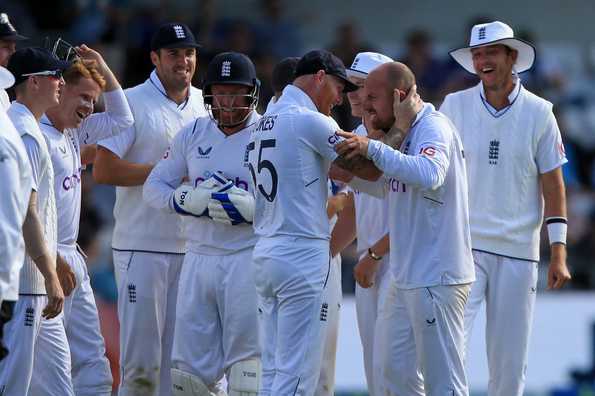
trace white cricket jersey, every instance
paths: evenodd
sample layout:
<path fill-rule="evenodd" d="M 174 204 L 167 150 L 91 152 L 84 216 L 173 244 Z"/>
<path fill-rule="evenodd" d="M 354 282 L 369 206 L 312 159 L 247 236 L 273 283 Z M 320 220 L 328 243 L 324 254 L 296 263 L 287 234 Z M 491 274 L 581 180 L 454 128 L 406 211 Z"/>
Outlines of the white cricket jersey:
<path fill-rule="evenodd" d="M 58 217 L 58 243 L 65 245 L 74 245 L 77 240 L 80 220 L 81 200 L 81 144 L 95 144 L 98 140 L 112 136 L 129 127 L 133 124 L 133 117 L 122 89 L 104 93 L 106 112 L 90 114 L 77 129 L 65 129 L 63 133 L 55 128 L 49 118 L 45 114 L 40 121 L 40 128 L 46 140 L 54 169 L 54 187 Z"/>
<path fill-rule="evenodd" d="M 329 223 L 326 212 L 327 188 L 328 171 L 331 163 L 337 156 L 333 147 L 340 139 L 335 132 L 340 129 L 334 120 L 318 112 L 310 97 L 300 89 L 288 84 L 279 100 L 269 108 L 252 133 L 248 150 L 248 156 L 256 193 L 256 202 L 254 226 L 256 234 L 261 237 L 273 237 L 282 235 L 329 240 Z"/>
<path fill-rule="evenodd" d="M 153 71 L 147 81 L 125 91 L 135 122 L 134 126 L 111 138 L 98 142 L 98 144 L 106 148 L 124 160 L 136 163 L 155 164 L 161 159 L 179 130 L 201 116 L 207 115 L 200 90 L 191 87 L 188 99 L 179 105 L 169 98 L 155 71 Z M 116 202 L 114 208 L 115 225 L 112 242 L 112 247 L 117 250 L 135 250 L 166 253 L 185 253 L 185 240 L 182 234 L 182 222 L 179 215 L 162 211 L 157 211 L 151 208 L 142 199 L 142 186 L 123 187 L 116 186 Z"/>
<path fill-rule="evenodd" d="M 253 193 L 250 181 L 250 173 L 247 166 L 246 149 L 250 136 L 250 131 L 261 117 L 254 111 L 247 120 L 245 128 L 229 136 L 225 135 L 218 127 L 215 121 L 208 116 L 200 117 L 177 134 L 165 156 L 155 167 L 149 176 L 144 187 L 144 198 L 153 207 L 173 213 L 173 197 L 175 189 L 182 184 L 182 179 L 187 177 L 194 187 L 210 177 L 215 171 L 220 171 L 237 187 Z M 198 254 L 213 255 L 221 255 L 232 254 L 254 246 L 257 241 L 251 224 L 228 225 L 217 222 L 208 217 L 182 216 L 174 214 L 184 219 L 188 250 Z"/>
<path fill-rule="evenodd" d="M 475 280 L 468 218 L 467 181 L 462 145 L 454 127 L 447 117 L 436 111 L 432 105 L 426 103 L 416 118 L 399 151 L 395 150 L 379 141 L 369 140 L 368 155 L 387 178 L 389 205 L 390 261 L 397 287 L 404 289 L 469 283 Z"/>
<path fill-rule="evenodd" d="M 31 169 L 25 148 L 19 134 L 6 114 L 5 110 L 0 110 L 0 179 L 2 183 L 0 190 L 0 241 L 0 302 L 4 300 L 16 301 L 18 297 L 19 274 L 25 258 L 25 246 L 22 234 L 22 226 L 26 216 L 31 190 L 33 185 Z"/>
<path fill-rule="evenodd" d="M 8 94 L 5 89 L 0 89 L 0 110 L 2 110 L 7 111 L 10 106 L 10 100 Z"/>
<path fill-rule="evenodd" d="M 360 258 L 367 254 L 367 250 L 375 244 L 389 232 L 388 213 L 388 198 L 378 198 L 360 191 L 352 187 L 354 197 L 357 244 L 357 255 Z M 363 124 L 360 124 L 353 133 L 363 136 L 367 136 L 367 131 Z"/>
<path fill-rule="evenodd" d="M 539 245 L 540 229 L 543 218 L 543 198 L 539 175 L 555 169 L 567 162 L 559 129 L 552 111 L 552 104 L 526 90 L 519 82 L 518 94 L 511 99 L 512 104 L 505 110 L 495 114 L 485 100 L 481 83 L 469 89 L 451 94 L 446 97 L 441 109 L 453 122 L 457 128 L 464 146 L 468 174 L 471 235 L 474 249 L 515 258 L 535 261 L 539 261 Z"/>
<path fill-rule="evenodd" d="M 31 165 L 33 181 L 33 188 L 37 193 L 37 208 L 40 221 L 43 227 L 44 237 L 51 259 L 54 264 L 57 250 L 57 216 L 54 189 L 54 172 L 46 142 L 40 130 L 38 122 L 28 108 L 15 100 L 11 105 L 7 113 L 17 131 L 23 140 Z M 46 293 L 44 279 L 42 275 L 31 258 L 27 255 L 20 273 L 20 279 L 19 294 L 26 294 L 41 295 Z"/>

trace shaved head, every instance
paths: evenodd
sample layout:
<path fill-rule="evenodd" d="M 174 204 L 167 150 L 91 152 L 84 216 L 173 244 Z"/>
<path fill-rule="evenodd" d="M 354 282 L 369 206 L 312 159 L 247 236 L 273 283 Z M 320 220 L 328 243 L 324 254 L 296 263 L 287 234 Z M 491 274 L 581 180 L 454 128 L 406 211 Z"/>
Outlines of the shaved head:
<path fill-rule="evenodd" d="M 393 104 L 394 90 L 397 89 L 400 91 L 401 100 L 403 100 L 409 91 L 415 84 L 415 77 L 413 73 L 405 64 L 398 62 L 391 62 L 380 65 L 369 74 L 364 83 L 364 110 L 373 127 L 376 129 L 388 130 L 395 121 L 393 113 Z"/>
<path fill-rule="evenodd" d="M 388 90 L 399 89 L 407 92 L 415 83 L 415 76 L 408 66 L 399 62 L 390 62 L 381 65 L 376 68 L 368 75 L 368 79 L 373 78 L 377 78 L 382 79 Z"/>

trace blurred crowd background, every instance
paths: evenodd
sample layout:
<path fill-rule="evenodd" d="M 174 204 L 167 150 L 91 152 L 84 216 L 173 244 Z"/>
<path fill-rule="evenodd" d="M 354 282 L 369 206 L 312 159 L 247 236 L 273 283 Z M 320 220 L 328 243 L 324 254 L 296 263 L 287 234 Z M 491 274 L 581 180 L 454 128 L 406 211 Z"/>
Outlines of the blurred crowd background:
<path fill-rule="evenodd" d="M 152 69 L 149 54 L 149 43 L 153 33 L 162 22 L 179 21 L 189 25 L 202 45 L 195 82 L 199 88 L 209 60 L 218 52 L 231 50 L 245 53 L 254 61 L 262 84 L 259 110 L 264 110 L 272 94 L 270 75 L 276 62 L 287 56 L 299 56 L 313 48 L 327 48 L 339 56 L 348 67 L 357 53 L 366 50 L 379 51 L 407 64 L 418 78 L 418 90 L 424 99 L 439 106 L 445 94 L 477 84 L 476 78 L 463 70 L 448 55 L 448 50 L 466 45 L 472 24 L 498 19 L 511 24 L 517 36 L 534 44 L 538 50 L 535 68 L 521 76 L 524 86 L 552 102 L 562 133 L 569 162 L 564 168 L 569 211 L 568 251 L 573 280 L 565 290 L 595 290 L 595 268 L 592 264 L 595 252 L 595 44 L 589 44 L 580 21 L 593 20 L 595 5 L 589 1 L 565 1 L 564 10 L 555 8 L 556 1 L 528 1 L 522 5 L 506 0 L 496 10 L 468 1 L 454 2 L 461 10 L 443 4 L 435 10 L 428 0 L 415 5 L 402 1 L 371 1 L 366 4 L 335 0 L 326 2 L 303 0 L 298 4 L 287 0 L 35 0 L 0 0 L 0 12 L 6 12 L 19 32 L 33 39 L 21 45 L 40 44 L 44 37 L 60 37 L 75 45 L 84 43 L 100 51 L 125 88 L 145 81 Z M 109 344 L 117 343 L 115 303 L 116 293 L 111 256 L 112 209 L 115 196 L 113 188 L 94 184 L 89 167 L 83 175 L 83 206 L 79 243 L 88 254 L 92 281 L 105 324 L 104 333 Z M 353 248 L 343 256 L 343 293 L 352 293 L 354 288 L 352 269 L 355 261 Z M 333 112 L 339 124 L 345 130 L 353 129 L 360 121 L 351 117 L 347 100 Z M 540 266 L 540 289 L 545 289 L 548 243 L 543 243 L 542 262 Z M 117 352 L 110 348 L 112 361 L 117 361 Z M 448 15 L 439 15 L 444 6 L 448 8 Z M 575 24 L 567 15 L 579 16 Z M 562 23 L 552 24 L 558 14 Z"/>

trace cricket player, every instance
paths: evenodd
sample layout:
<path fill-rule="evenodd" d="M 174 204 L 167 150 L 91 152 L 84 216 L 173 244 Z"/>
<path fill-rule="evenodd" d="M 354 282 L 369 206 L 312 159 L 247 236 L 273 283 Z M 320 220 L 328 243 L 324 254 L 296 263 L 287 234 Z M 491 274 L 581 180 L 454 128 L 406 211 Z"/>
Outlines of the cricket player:
<path fill-rule="evenodd" d="M 253 62 L 245 55 L 235 52 L 224 52 L 215 56 L 208 66 L 203 91 L 204 101 L 211 115 L 198 118 L 178 133 L 166 155 L 155 167 L 144 186 L 144 199 L 153 207 L 184 216 L 188 251 L 185 257 L 180 280 L 172 360 L 172 379 L 174 396 L 203 396 L 218 395 L 221 390 L 217 384 L 225 373 L 230 396 L 257 396 L 260 371 L 260 352 L 258 336 L 256 295 L 251 269 L 252 252 L 256 239 L 252 226 L 254 201 L 247 164 L 247 148 L 251 129 L 255 127 L 261 117 L 256 112 L 260 85 Z M 191 184 L 181 183 L 187 178 Z"/>
<path fill-rule="evenodd" d="M 9 59 L 16 50 L 16 43 L 20 41 L 27 40 L 27 37 L 20 35 L 11 23 L 7 14 L 5 13 L 0 13 L 0 66 L 7 67 Z M 6 111 L 10 105 L 9 97 L 4 88 L 0 88 L 0 106 Z"/>
<path fill-rule="evenodd" d="M 22 234 L 22 229 L 28 207 L 32 184 L 31 169 L 25 149 L 20 136 L 3 109 L 0 109 L 0 127 L 3 132 L 0 135 L 0 178 L 4 184 L 0 192 L 0 217 L 2 225 L 0 229 L 0 361 L 10 352 L 5 347 L 3 341 L 3 333 L 4 325 L 11 319 L 15 303 L 18 297 L 18 275 L 25 256 L 25 246 Z M 15 80 L 13 75 L 4 67 L 0 65 L 0 89 L 6 89 L 13 85 Z"/>
<path fill-rule="evenodd" d="M 13 319 L 6 326 L 6 345 L 10 353 L 0 364 L 0 389 L 7 395 L 74 395 L 71 380 L 70 353 L 61 314 L 64 296 L 56 271 L 57 247 L 57 217 L 54 190 L 54 173 L 47 145 L 39 128 L 39 120 L 45 111 L 59 103 L 60 90 L 64 83 L 62 72 L 69 66 L 68 62 L 58 60 L 48 51 L 41 48 L 28 48 L 14 52 L 7 67 L 15 77 L 16 101 L 11 104 L 8 114 L 15 128 L 21 136 L 28 156 L 32 172 L 32 189 L 30 207 L 38 215 L 25 221 L 23 228 L 27 250 L 27 255 L 20 272 L 19 297 L 15 307 Z"/>
<path fill-rule="evenodd" d="M 357 322 L 363 350 L 365 372 L 370 395 L 387 395 L 387 391 L 383 389 L 382 376 L 383 371 L 382 360 L 377 356 L 384 352 L 385 345 L 378 333 L 389 331 L 381 326 L 385 323 L 380 320 L 382 308 L 390 281 L 390 276 L 388 254 L 389 250 L 388 223 L 388 199 L 375 197 L 354 189 L 351 198 L 354 202 L 354 210 L 349 214 L 355 217 L 355 228 L 357 239 L 357 252 L 360 259 L 354 269 L 354 276 L 357 282 L 355 291 Z M 349 79 L 358 86 L 358 90 L 348 93 L 352 116 L 364 118 L 363 104 L 365 99 L 363 85 L 370 71 L 385 63 L 394 61 L 390 58 L 379 53 L 363 52 L 357 54 L 350 68 L 346 71 Z M 374 139 L 381 140 L 386 136 L 383 130 L 368 130 L 363 122 L 356 129 L 354 133 Z"/>
<path fill-rule="evenodd" d="M 201 92 L 190 84 L 196 68 L 198 45 L 190 29 L 181 23 L 168 23 L 158 29 L 151 41 L 151 59 L 156 68 L 144 83 L 125 91 L 135 122 L 134 126 L 113 137 L 99 142 L 93 173 L 96 182 L 116 185 L 116 203 L 114 208 L 115 226 L 112 243 L 118 290 L 118 313 L 120 324 L 120 361 L 121 373 L 120 396 L 170 396 L 172 387 L 170 369 L 178 283 L 185 247 L 180 216 L 151 208 L 142 200 L 142 186 L 153 167 L 163 155 L 180 129 L 198 117 L 206 114 L 203 104 Z"/>
<path fill-rule="evenodd" d="M 393 279 L 389 287 L 387 300 L 393 301 L 390 313 L 381 319 L 391 321 L 391 332 L 385 339 L 386 357 L 392 360 L 386 367 L 395 368 L 393 375 L 384 375 L 385 388 L 397 395 L 454 395 L 469 396 L 463 361 L 464 333 L 464 309 L 471 283 L 475 280 L 468 221 L 466 173 L 462 147 L 453 124 L 430 104 L 423 104 L 421 109 L 415 109 L 410 128 L 402 132 L 403 140 L 398 151 L 384 143 L 351 133 L 338 132 L 348 140 L 338 144 L 337 151 L 348 158 L 356 154 L 368 156 L 388 180 L 378 182 L 380 195 L 388 189 L 389 211 L 390 263 Z M 364 83 L 366 98 L 364 104 L 372 128 L 390 130 L 399 116 L 398 111 L 401 97 L 414 93 L 415 77 L 408 67 L 401 63 L 391 62 L 379 66 L 370 73 Z M 422 390 L 407 371 L 415 370 L 419 366 L 424 378 Z"/>
<path fill-rule="evenodd" d="M 331 259 L 329 275 L 327 284 L 328 288 L 327 299 L 328 309 L 326 334 L 319 380 L 316 387 L 315 396 L 334 395 L 336 356 L 339 323 L 342 298 L 341 271 L 341 256 L 337 253 Z M 295 72 L 299 57 L 289 57 L 280 61 L 273 69 L 271 84 L 274 90 L 274 94 L 267 107 L 272 106 L 280 97 L 285 87 L 293 82 L 295 78 Z M 330 223 L 330 231 L 332 235 L 345 206 L 347 195 L 343 189 L 334 192 L 337 188 L 329 178 L 328 185 L 327 215 Z"/>
<path fill-rule="evenodd" d="M 559 289 L 571 278 L 566 263 L 566 238 L 567 222 L 565 190 L 561 166 L 567 162 L 559 129 L 550 103 L 525 89 L 518 74 L 531 68 L 535 58 L 535 50 L 530 44 L 515 38 L 512 28 L 499 21 L 472 26 L 469 46 L 451 52 L 451 56 L 467 71 L 477 75 L 481 81 L 475 87 L 448 95 L 440 108 L 457 126 L 464 147 L 468 173 L 471 236 L 477 279 L 472 288 L 465 315 L 465 326 L 468 340 L 471 332 L 473 320 L 485 300 L 487 314 L 486 337 L 489 372 L 488 396 L 519 396 L 523 395 L 528 356 L 528 348 L 533 318 L 538 272 L 540 231 L 545 213 L 551 252 L 547 288 Z"/>
<path fill-rule="evenodd" d="M 254 250 L 253 258 L 254 274 L 259 302 L 259 321 L 262 343 L 262 378 L 260 395 L 314 395 L 319 375 L 329 306 L 324 293 L 329 271 L 329 224 L 326 211 L 327 193 L 327 176 L 330 165 L 337 157 L 333 147 L 339 139 L 335 132 L 339 128 L 329 116 L 332 107 L 342 102 L 342 93 L 356 88 L 346 77 L 344 64 L 335 56 L 325 50 L 314 50 L 305 55 L 298 61 L 294 83 L 285 88 L 279 100 L 271 106 L 252 133 L 248 150 L 249 165 L 256 193 L 254 227 L 259 239 Z M 365 161 L 357 169 L 371 177 L 376 169 Z"/>
<path fill-rule="evenodd" d="M 111 136 L 131 126 L 134 120 L 122 88 L 100 54 L 85 45 L 73 49 L 80 57 L 64 73 L 65 84 L 60 95 L 60 104 L 49 109 L 41 119 L 40 126 L 47 143 L 55 174 L 54 187 L 58 217 L 58 252 L 67 262 L 76 276 L 76 287 L 71 295 L 66 299 L 64 307 L 64 322 L 71 353 L 73 386 L 77 396 L 96 395 L 111 396 L 112 380 L 109 363 L 105 355 L 105 344 L 100 331 L 98 314 L 83 252 L 76 244 L 79 228 L 81 205 L 81 144 L 95 144 L 99 139 Z M 103 91 L 107 112 L 93 114 L 94 105 Z"/>

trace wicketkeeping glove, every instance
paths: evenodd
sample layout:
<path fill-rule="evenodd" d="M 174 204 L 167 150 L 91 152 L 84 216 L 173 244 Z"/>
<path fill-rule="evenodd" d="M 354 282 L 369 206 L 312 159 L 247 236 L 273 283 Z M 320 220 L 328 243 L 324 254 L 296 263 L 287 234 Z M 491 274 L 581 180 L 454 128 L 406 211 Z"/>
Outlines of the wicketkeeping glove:
<path fill-rule="evenodd" d="M 196 188 L 187 185 L 183 185 L 177 188 L 174 192 L 172 206 L 177 213 L 184 215 L 189 215 L 198 217 L 209 216 L 208 205 L 212 193 L 219 192 L 224 192 L 233 187 L 233 182 L 226 179 L 221 173 L 217 172 L 208 179 L 199 184 Z"/>
<path fill-rule="evenodd" d="M 209 216 L 214 220 L 225 224 L 234 225 L 245 223 L 252 223 L 254 216 L 254 211 L 255 201 L 253 196 L 248 192 L 240 188 L 234 186 L 223 192 L 220 191 L 212 193 L 208 205 Z"/>

